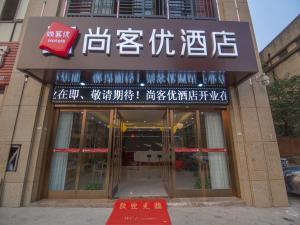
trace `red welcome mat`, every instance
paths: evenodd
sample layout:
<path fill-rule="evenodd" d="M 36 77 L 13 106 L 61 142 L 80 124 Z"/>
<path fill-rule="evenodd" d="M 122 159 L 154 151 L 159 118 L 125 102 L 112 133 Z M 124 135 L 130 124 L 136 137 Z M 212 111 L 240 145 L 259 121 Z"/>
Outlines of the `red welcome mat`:
<path fill-rule="evenodd" d="M 167 205 L 166 200 L 162 199 L 120 199 L 115 202 L 113 210 L 106 224 L 107 225 L 139 225 L 171 225 L 171 221 L 167 209 Z"/>

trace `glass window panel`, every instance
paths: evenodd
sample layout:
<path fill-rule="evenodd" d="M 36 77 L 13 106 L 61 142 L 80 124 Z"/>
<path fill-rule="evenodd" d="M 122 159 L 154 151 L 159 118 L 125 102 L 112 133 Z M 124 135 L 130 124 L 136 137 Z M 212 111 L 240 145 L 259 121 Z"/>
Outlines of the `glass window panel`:
<path fill-rule="evenodd" d="M 100 190 L 104 189 L 105 185 L 106 174 L 107 164 L 107 157 L 109 136 L 109 132 L 110 110 L 105 111 L 87 112 L 85 128 L 85 136 L 84 145 L 82 157 L 82 162 L 80 174 L 79 185 L 79 189 L 84 190 Z"/>
<path fill-rule="evenodd" d="M 114 1 L 110 0 L 95 0 L 94 5 L 94 14 L 97 15 L 109 15 L 113 14 L 114 6 Z"/>
<path fill-rule="evenodd" d="M 14 20 L 15 14 L 18 7 L 19 3 L 20 0 L 7 0 L 4 4 L 0 18 L 0 20 Z"/>
<path fill-rule="evenodd" d="M 202 178 L 201 182 L 199 179 L 199 182 L 203 183 L 203 188 L 207 189 L 211 189 L 210 173 L 209 166 L 208 153 L 206 152 L 202 152 L 201 171 L 202 169 Z M 204 148 L 208 147 L 207 146 L 206 135 L 206 130 L 204 118 L 204 112 L 201 112 L 200 115 L 200 122 L 201 120 L 200 127 L 201 125 L 200 130 L 202 144 L 200 145 Z M 200 187 L 202 185 L 201 183 Z"/>
<path fill-rule="evenodd" d="M 192 8 L 191 1 L 181 0 L 169 0 L 169 9 L 170 17 L 187 17 L 192 15 Z"/>
<path fill-rule="evenodd" d="M 205 112 L 201 114 L 202 127 L 204 125 L 205 135 L 205 141 L 208 152 L 203 154 L 203 158 L 205 159 L 204 168 L 204 174 L 208 184 L 209 182 L 208 188 L 215 189 L 229 189 L 230 187 L 229 171 L 228 164 L 227 151 L 222 151 L 222 149 L 225 149 L 225 141 L 223 129 L 222 117 L 220 112 Z"/>
<path fill-rule="evenodd" d="M 196 142 L 197 138 L 196 133 L 196 117 L 195 112 L 176 112 L 175 110 L 174 115 L 173 130 L 175 142 L 175 147 L 178 148 L 195 148 L 196 146 Z"/>
<path fill-rule="evenodd" d="M 187 152 L 176 152 L 176 159 L 175 163 L 176 173 L 176 188 L 181 189 L 200 189 L 201 187 L 201 168 L 200 166 L 202 157 L 200 152 L 193 152 L 195 153 Z"/>
<path fill-rule="evenodd" d="M 58 125 L 56 132 L 56 136 L 54 148 L 62 150 L 59 152 L 53 152 L 51 164 L 50 173 L 49 190 L 56 191 L 71 190 L 75 189 L 76 172 L 77 168 L 78 160 L 78 153 L 70 153 L 70 149 L 79 148 L 82 118 L 82 112 L 61 112 L 59 116 Z"/>
<path fill-rule="evenodd" d="M 107 154 L 105 153 L 84 153 L 82 157 L 83 157 L 80 174 L 79 190 L 100 190 L 104 189 L 105 185 L 106 174 L 107 166 Z"/>
<path fill-rule="evenodd" d="M 27 9 L 29 1 L 30 0 L 21 0 L 21 1 L 18 8 L 15 18 L 18 19 L 24 19 Z"/>
<path fill-rule="evenodd" d="M 1 14 L 4 6 L 4 4 L 5 0 L 0 0 L 0 12 Z"/>
<path fill-rule="evenodd" d="M 14 172 L 17 171 L 18 162 L 20 154 L 21 145 L 11 145 L 8 159 L 6 169 L 6 171 L 10 172 Z"/>
<path fill-rule="evenodd" d="M 67 166 L 65 174 L 64 189 L 65 190 L 74 190 L 75 188 L 76 173 L 78 164 L 78 153 L 53 153 L 56 154 L 65 154 L 67 158 Z M 65 165 L 62 165 L 62 169 L 64 166 Z"/>
<path fill-rule="evenodd" d="M 85 138 L 84 147 L 87 148 L 108 148 L 109 127 L 109 118 L 110 112 L 108 111 L 100 111 L 96 112 L 87 112 L 86 124 L 85 133 Z"/>
<path fill-rule="evenodd" d="M 199 185 L 199 180 L 201 171 L 199 165 L 201 158 L 201 153 L 197 152 L 197 145 L 196 116 L 195 112 L 181 112 L 175 111 L 174 114 L 173 130 L 175 143 L 175 154 L 176 184 L 176 188 L 181 189 L 197 189 Z"/>

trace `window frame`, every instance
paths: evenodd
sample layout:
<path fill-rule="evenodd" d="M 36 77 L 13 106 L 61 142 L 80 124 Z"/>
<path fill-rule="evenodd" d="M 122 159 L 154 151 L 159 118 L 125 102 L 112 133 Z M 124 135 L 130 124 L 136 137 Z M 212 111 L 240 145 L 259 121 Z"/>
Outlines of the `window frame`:
<path fill-rule="evenodd" d="M 65 4 L 64 16 L 69 17 L 106 17 L 129 18 L 151 18 L 174 19 L 182 19 L 211 20 L 215 20 L 215 21 L 219 20 L 219 17 L 217 8 L 217 4 L 216 0 L 204 0 L 204 4 L 206 4 L 206 1 L 210 1 L 209 7 L 206 6 L 205 9 L 207 14 L 213 14 L 209 17 L 205 16 L 197 16 L 195 15 L 201 11 L 196 11 L 195 6 L 197 5 L 196 0 L 190 0 L 190 15 L 184 16 L 170 16 L 170 8 L 169 4 L 167 0 L 161 0 L 161 4 L 157 4 L 162 6 L 161 15 L 145 15 L 145 0 L 141 0 L 137 3 L 144 7 L 138 8 L 141 10 L 141 14 L 133 14 L 133 8 L 131 8 L 131 13 L 125 14 L 127 13 L 120 13 L 120 5 L 121 5 L 119 0 L 112 0 L 112 7 L 111 11 L 114 13 L 108 14 L 95 13 L 94 11 L 96 0 L 90 0 L 89 3 L 91 4 L 90 8 L 90 12 L 87 12 L 87 8 L 83 6 L 82 12 L 79 10 L 75 12 L 70 12 L 72 7 L 72 0 L 68 0 L 68 1 L 63 3 Z M 156 5 L 156 1 L 152 1 L 152 5 Z M 155 12 L 159 10 L 155 6 Z M 178 0 L 181 1 L 184 3 L 184 0 Z M 132 4 L 135 2 L 132 0 Z M 185 6 L 188 4 L 184 4 Z"/>
<path fill-rule="evenodd" d="M 12 144 L 10 148 L 9 154 L 6 166 L 6 172 L 17 172 L 19 160 L 20 156 L 21 146 L 20 144 Z M 16 149 L 16 155 L 14 161 L 16 162 L 13 165 L 13 169 L 11 170 L 7 169 L 9 168 L 9 161 L 11 161 L 11 157 L 14 156 L 15 152 L 12 156 L 11 153 L 11 151 L 14 149 Z"/>
<path fill-rule="evenodd" d="M 0 21 L 14 21 L 16 20 L 16 16 L 18 13 L 19 8 L 21 4 L 21 2 L 24 0 L 17 0 L 18 2 L 15 8 L 15 9 L 14 13 L 13 18 L 5 19 L 2 18 L 3 14 L 4 11 L 7 3 L 11 2 L 11 0 L 4 0 L 3 5 L 1 9 L 0 17 Z"/>

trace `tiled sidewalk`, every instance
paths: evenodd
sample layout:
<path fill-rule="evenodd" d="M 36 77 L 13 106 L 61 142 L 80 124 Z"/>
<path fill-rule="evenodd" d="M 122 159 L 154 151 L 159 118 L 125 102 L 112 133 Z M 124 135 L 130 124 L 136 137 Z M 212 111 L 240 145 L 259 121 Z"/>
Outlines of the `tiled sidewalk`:
<path fill-rule="evenodd" d="M 191 207 L 190 205 L 185 205 L 179 204 L 175 205 L 171 203 L 169 205 L 169 211 L 172 222 L 173 225 L 257 225 L 300 225 L 300 196 L 292 196 L 290 199 L 290 207 L 282 208 L 255 208 L 242 205 L 238 205 L 225 206 L 226 204 L 214 206 Z M 112 209 L 111 208 L 97 207 L 48 207 L 38 207 L 8 208 L 0 208 L 0 225 L 104 225 Z"/>

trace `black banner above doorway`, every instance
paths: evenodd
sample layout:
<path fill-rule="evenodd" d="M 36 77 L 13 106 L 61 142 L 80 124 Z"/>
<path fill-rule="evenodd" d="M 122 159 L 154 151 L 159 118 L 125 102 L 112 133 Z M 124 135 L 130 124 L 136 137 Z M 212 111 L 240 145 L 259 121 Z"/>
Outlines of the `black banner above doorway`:
<path fill-rule="evenodd" d="M 52 103 L 65 103 L 102 104 L 172 104 L 176 105 L 183 104 L 212 104 L 227 105 L 229 101 L 227 88 L 201 88 L 203 87 L 195 88 L 179 87 L 174 88 L 170 87 L 143 87 L 139 86 L 131 87 L 112 87 L 74 86 L 55 86 L 52 95 Z"/>

